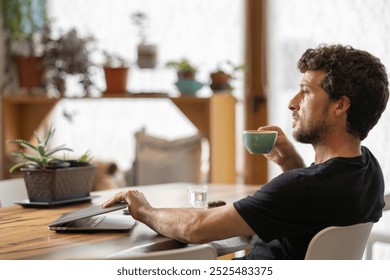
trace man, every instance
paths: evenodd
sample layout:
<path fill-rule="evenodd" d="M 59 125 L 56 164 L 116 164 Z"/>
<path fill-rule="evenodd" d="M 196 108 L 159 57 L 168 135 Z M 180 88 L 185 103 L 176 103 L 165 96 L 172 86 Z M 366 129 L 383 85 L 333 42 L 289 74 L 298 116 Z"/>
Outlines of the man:
<path fill-rule="evenodd" d="M 298 93 L 293 97 L 289 104 L 293 119 L 293 137 L 299 142 L 311 144 L 315 151 L 315 161 L 311 166 L 307 167 L 281 129 L 275 126 L 262 127 L 258 130 L 278 130 L 278 138 L 272 151 L 265 156 L 279 165 L 284 172 L 266 184 L 253 195 L 226 206 L 210 209 L 158 209 L 151 207 L 143 194 L 137 191 L 131 191 L 118 194 L 105 203 L 104 208 L 118 201 L 124 200 L 129 203 L 129 210 L 135 219 L 146 224 L 161 234 L 184 242 L 195 243 L 203 243 L 235 236 L 253 236 L 250 253 L 243 258 L 248 259 L 303 259 L 309 242 L 314 235 L 323 228 L 333 225 L 347 225 L 380 220 L 383 206 L 384 179 L 378 162 L 366 147 L 361 146 L 361 142 L 379 119 L 386 106 L 389 94 L 387 74 L 384 67 L 379 60 L 367 52 L 339 45 L 323 46 L 313 49 L 308 49 L 298 62 L 298 68 L 303 74 Z"/>

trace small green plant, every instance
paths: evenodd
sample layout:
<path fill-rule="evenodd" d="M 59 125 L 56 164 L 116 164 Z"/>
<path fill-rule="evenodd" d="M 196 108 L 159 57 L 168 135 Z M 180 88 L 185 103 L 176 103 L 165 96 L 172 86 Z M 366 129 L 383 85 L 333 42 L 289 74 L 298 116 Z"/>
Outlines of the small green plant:
<path fill-rule="evenodd" d="M 196 72 L 197 70 L 197 68 L 188 61 L 188 60 L 184 58 L 178 61 L 168 61 L 166 64 L 167 67 L 170 67 L 176 69 L 177 71 L 181 71 Z"/>
<path fill-rule="evenodd" d="M 34 42 L 34 36 L 39 35 L 44 25 L 46 18 L 46 0 L 31 0 L 27 1 L 15 0 L 2 0 L 0 3 L 0 11 L 2 14 L 7 37 L 7 43 L 9 48 L 13 54 L 22 55 L 27 55 L 31 56 L 36 55 L 37 49 L 39 46 L 38 42 Z"/>
<path fill-rule="evenodd" d="M 236 65 L 231 62 L 231 61 L 228 60 L 223 63 L 219 63 L 217 67 L 217 71 L 215 72 L 222 72 L 228 74 L 233 79 L 235 79 L 235 74 L 240 71 L 246 71 L 246 65 L 244 64 Z"/>
<path fill-rule="evenodd" d="M 91 154 L 90 150 L 88 150 L 76 160 L 79 162 L 84 163 L 90 163 L 92 161 L 93 157 Z"/>
<path fill-rule="evenodd" d="M 51 168 L 68 167 L 72 164 L 66 160 L 56 159 L 53 155 L 61 151 L 68 151 L 72 152 L 74 150 L 67 148 L 65 144 L 52 148 L 49 147 L 52 140 L 55 132 L 54 128 L 50 127 L 46 137 L 42 140 L 35 131 L 34 134 L 37 144 L 35 145 L 25 140 L 19 139 L 12 140 L 8 140 L 7 143 L 18 144 L 22 147 L 26 148 L 26 152 L 21 150 L 17 152 L 12 153 L 13 156 L 23 160 L 11 166 L 10 171 L 11 173 L 23 167 L 26 167 L 42 169 Z M 88 151 L 75 161 L 85 163 L 89 163 L 92 158 L 90 151 Z"/>
<path fill-rule="evenodd" d="M 178 61 L 168 61 L 166 64 L 167 67 L 170 67 L 176 69 L 178 77 L 179 80 L 188 79 L 194 79 L 196 75 L 197 69 L 194 65 L 190 63 L 187 59 L 184 58 Z"/>

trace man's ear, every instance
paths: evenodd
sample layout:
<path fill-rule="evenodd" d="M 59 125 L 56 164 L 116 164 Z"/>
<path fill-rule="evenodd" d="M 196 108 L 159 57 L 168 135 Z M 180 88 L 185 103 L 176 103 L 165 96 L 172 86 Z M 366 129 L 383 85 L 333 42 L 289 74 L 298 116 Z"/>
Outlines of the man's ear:
<path fill-rule="evenodd" d="M 342 96 L 339 100 L 335 101 L 336 106 L 337 105 L 335 109 L 335 116 L 339 116 L 345 113 L 346 113 L 350 106 L 351 105 L 350 100 L 347 96 Z"/>

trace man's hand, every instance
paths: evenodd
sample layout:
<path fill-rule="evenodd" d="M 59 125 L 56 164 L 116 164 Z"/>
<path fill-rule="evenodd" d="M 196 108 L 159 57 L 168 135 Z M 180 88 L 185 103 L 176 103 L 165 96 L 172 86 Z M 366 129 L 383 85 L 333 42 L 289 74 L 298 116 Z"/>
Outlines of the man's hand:
<path fill-rule="evenodd" d="M 129 211 L 133 218 L 145 224 L 157 232 L 165 236 L 187 243 L 205 243 L 237 236 L 247 236 L 255 234 L 250 226 L 243 219 L 232 204 L 226 205 L 219 207 L 208 209 L 186 208 L 152 208 L 142 193 L 136 190 L 125 191 L 117 194 L 102 205 L 102 207 L 108 207 L 120 201 L 126 201 L 129 205 Z"/>
<path fill-rule="evenodd" d="M 129 205 L 128 209 L 133 218 L 137 220 L 141 220 L 142 212 L 143 210 L 151 208 L 150 204 L 149 203 L 146 199 L 143 193 L 142 193 L 137 190 L 130 190 L 126 192 L 122 192 L 117 194 L 111 198 L 102 205 L 103 208 L 106 208 L 118 202 L 122 201 L 126 201 Z"/>
<path fill-rule="evenodd" d="M 285 134 L 279 127 L 275 126 L 264 126 L 259 128 L 258 127 L 258 131 L 267 130 L 278 131 L 278 136 L 275 145 L 272 150 L 268 154 L 264 154 L 265 157 L 279 165 L 283 171 L 286 171 L 298 168 L 302 168 L 305 167 L 305 163 Z"/>

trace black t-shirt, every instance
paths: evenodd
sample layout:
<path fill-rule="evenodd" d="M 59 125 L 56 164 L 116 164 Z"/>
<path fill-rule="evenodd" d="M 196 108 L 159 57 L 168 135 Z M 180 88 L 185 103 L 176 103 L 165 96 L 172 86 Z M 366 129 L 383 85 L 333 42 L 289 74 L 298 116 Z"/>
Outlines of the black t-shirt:
<path fill-rule="evenodd" d="M 303 259 L 305 255 L 308 244 L 313 236 L 322 229 L 329 226 L 343 226 L 365 222 L 377 222 L 381 216 L 384 205 L 383 195 L 384 191 L 384 179 L 379 163 L 366 147 L 362 147 L 362 156 L 350 158 L 334 158 L 320 164 L 314 164 L 309 167 L 285 172 L 272 180 L 252 195 L 234 203 L 235 208 L 256 234 L 251 243 L 251 251 L 243 259 Z"/>

